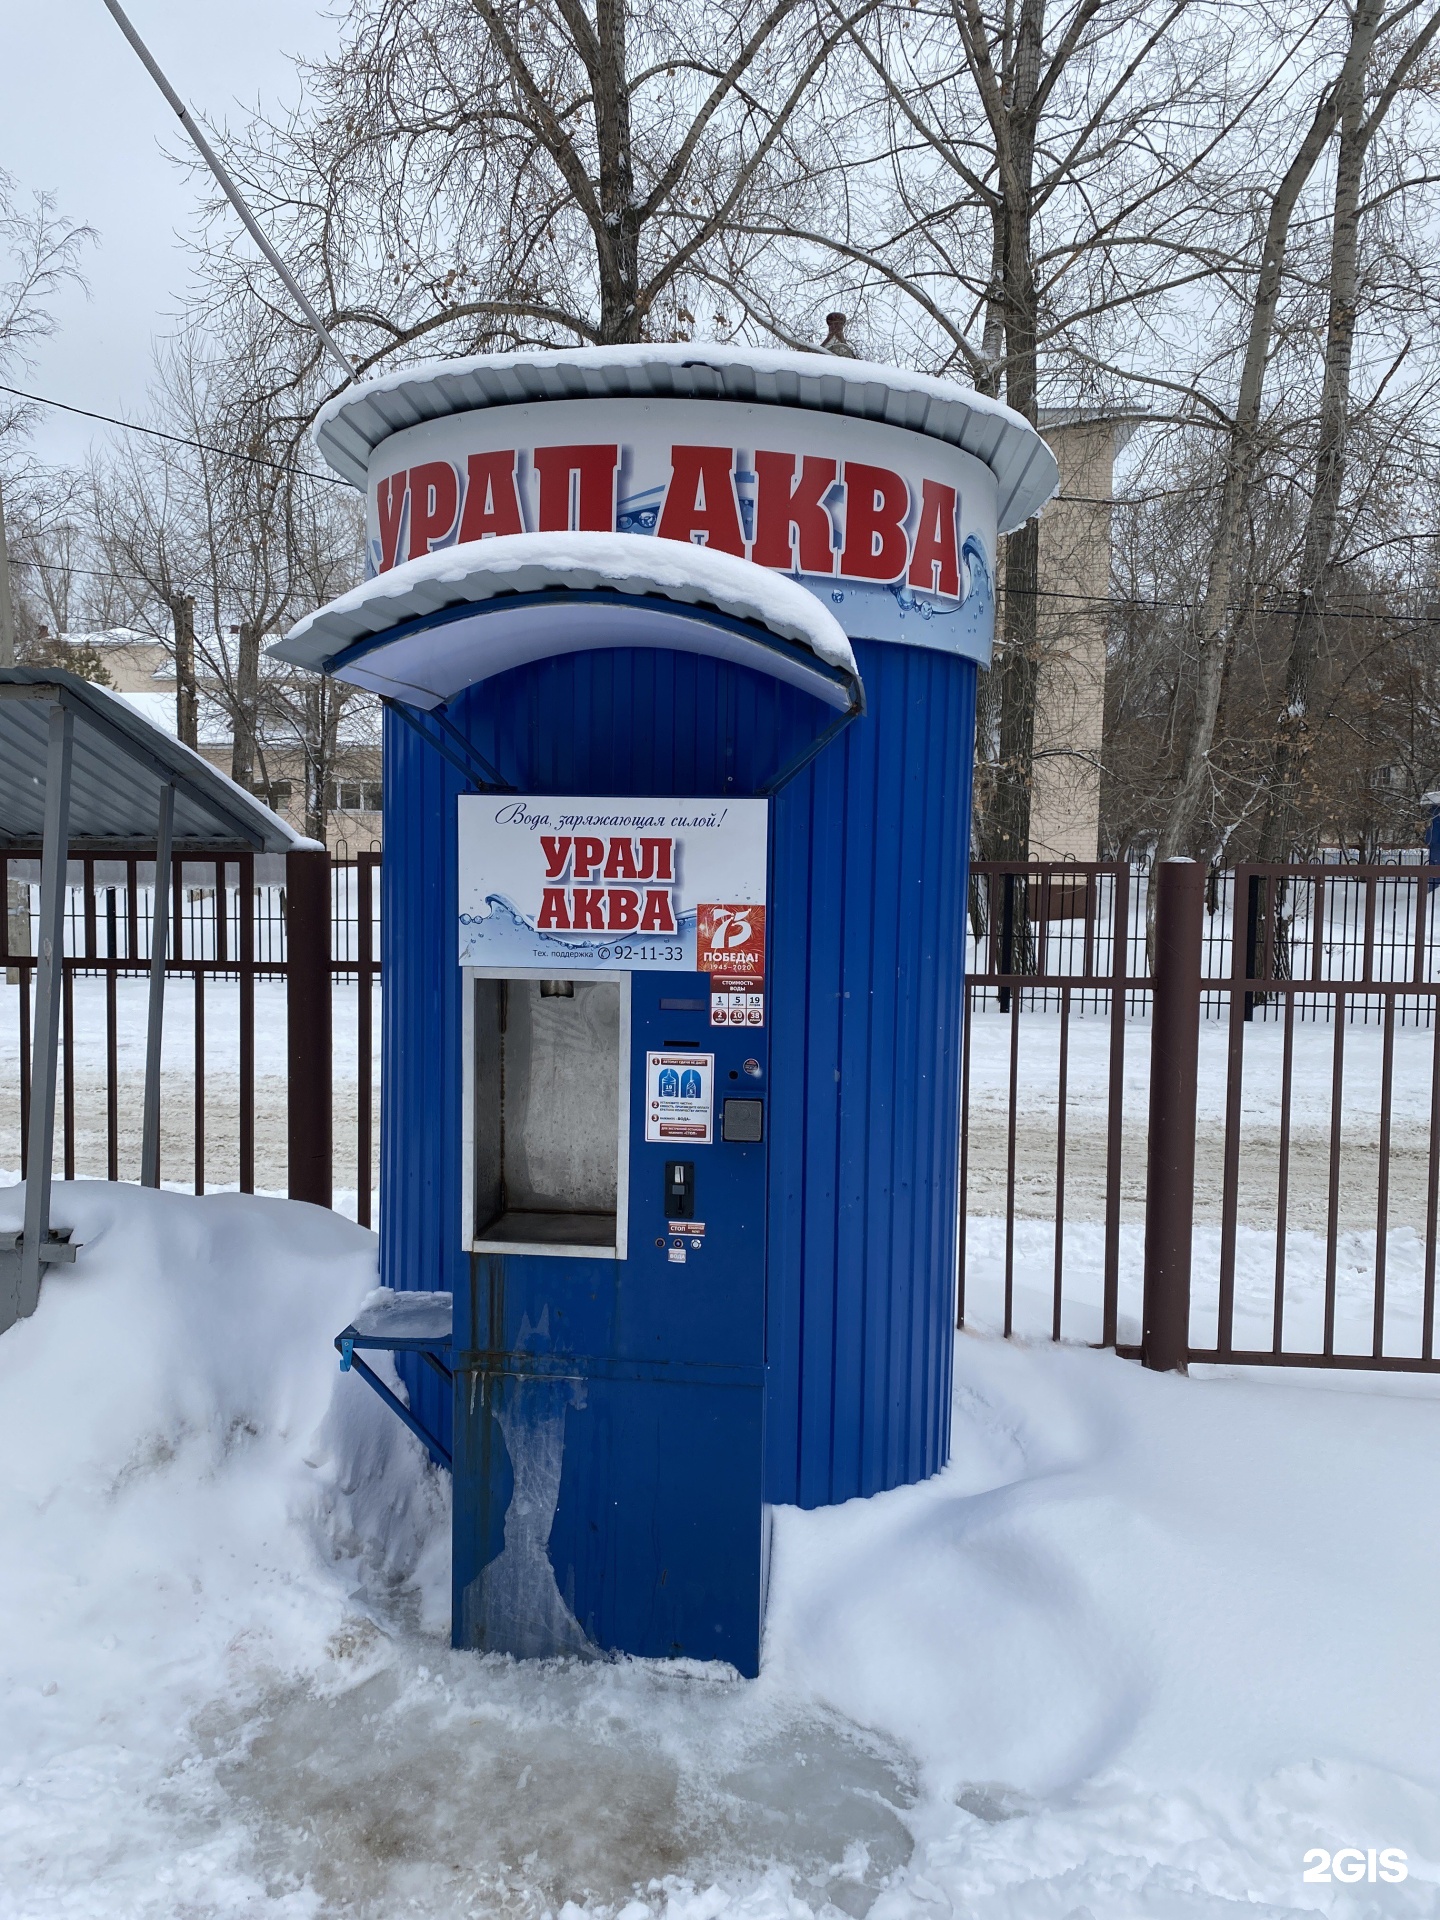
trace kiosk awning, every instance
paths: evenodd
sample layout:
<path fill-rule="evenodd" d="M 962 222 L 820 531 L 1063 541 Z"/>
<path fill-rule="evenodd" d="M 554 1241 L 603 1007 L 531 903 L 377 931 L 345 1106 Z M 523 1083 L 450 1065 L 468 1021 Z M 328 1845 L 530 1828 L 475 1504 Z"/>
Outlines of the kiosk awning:
<path fill-rule="evenodd" d="M 673 649 L 732 660 L 799 688 L 840 712 L 863 707 L 863 691 L 851 644 L 833 614 L 805 587 L 729 554 L 636 534 L 538 533 L 503 536 L 440 550 L 378 575 L 304 619 L 270 653 L 422 709 L 441 707 L 470 685 L 535 660 L 583 650 L 622 647 Z M 575 619 L 579 594 L 586 596 L 585 619 Z"/>

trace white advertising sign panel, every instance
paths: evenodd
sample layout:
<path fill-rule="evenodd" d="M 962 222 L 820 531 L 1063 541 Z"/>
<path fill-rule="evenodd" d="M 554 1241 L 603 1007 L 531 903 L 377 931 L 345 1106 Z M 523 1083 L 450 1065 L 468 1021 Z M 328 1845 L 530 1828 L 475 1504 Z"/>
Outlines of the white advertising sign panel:
<path fill-rule="evenodd" d="M 768 818 L 768 801 L 490 795 L 462 795 L 458 802 L 458 866 L 459 960 L 465 966 L 552 968 L 559 977 L 591 970 L 745 973 L 763 980 Z"/>
<path fill-rule="evenodd" d="M 821 598 L 851 636 L 901 641 L 988 661 L 993 626 L 997 483 L 985 463 L 946 442 L 884 423 L 803 409 L 723 401 L 618 398 L 497 405 L 424 422 L 386 437 L 371 456 L 366 567 L 371 575 L 450 545 L 509 533 L 577 530 L 642 534 L 708 545 L 794 576 Z"/>

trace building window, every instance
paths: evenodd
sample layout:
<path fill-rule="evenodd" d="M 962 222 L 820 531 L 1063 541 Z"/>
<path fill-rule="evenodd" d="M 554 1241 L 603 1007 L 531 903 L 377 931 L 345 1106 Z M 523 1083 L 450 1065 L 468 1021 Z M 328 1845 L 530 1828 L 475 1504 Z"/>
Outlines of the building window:
<path fill-rule="evenodd" d="M 332 783 L 330 801 L 332 810 L 369 812 L 381 810 L 382 801 L 382 783 L 378 781 L 343 780 Z"/>

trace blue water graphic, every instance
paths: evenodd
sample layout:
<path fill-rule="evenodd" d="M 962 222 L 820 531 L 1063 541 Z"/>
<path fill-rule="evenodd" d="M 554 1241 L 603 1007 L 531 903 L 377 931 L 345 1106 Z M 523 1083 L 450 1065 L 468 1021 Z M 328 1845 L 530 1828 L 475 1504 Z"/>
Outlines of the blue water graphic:
<path fill-rule="evenodd" d="M 664 967 L 681 970 L 693 965 L 697 934 L 697 912 L 693 909 L 680 915 L 675 934 L 613 932 L 579 937 L 539 929 L 503 895 L 486 895 L 485 913 L 460 913 L 460 964 L 483 965 L 511 962 L 531 966 L 562 960 L 577 961 L 589 966 Z"/>

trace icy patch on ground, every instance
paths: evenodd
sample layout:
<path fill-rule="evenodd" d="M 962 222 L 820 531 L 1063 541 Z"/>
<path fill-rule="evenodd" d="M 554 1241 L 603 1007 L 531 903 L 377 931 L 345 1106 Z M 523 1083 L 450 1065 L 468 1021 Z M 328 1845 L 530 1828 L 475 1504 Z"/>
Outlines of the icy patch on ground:
<path fill-rule="evenodd" d="M 744 1906 L 773 1867 L 804 1905 L 862 1914 L 913 1848 L 902 1814 L 911 1797 L 902 1765 L 835 1717 L 795 1708 L 788 1720 L 734 1679 L 616 1664 L 522 1664 L 437 1652 L 419 1663 L 408 1647 L 344 1692 L 297 1686 L 265 1695 L 250 1723 L 207 1726 L 215 1781 L 252 1826 L 256 1867 L 274 1893 L 299 1874 L 326 1911 L 381 1917 L 411 1906 L 423 1913 L 540 1914 L 572 1901 L 613 1911 L 640 1893 L 664 1906 L 675 1895 L 713 1885 Z"/>
<path fill-rule="evenodd" d="M 963 1915 L 972 1920 L 1133 1920 L 1320 1912 L 1366 1920 L 1434 1914 L 1440 1886 L 1440 1665 L 1432 1614 L 1440 1580 L 1440 1461 L 1431 1402 L 1363 1391 L 1295 1393 L 1270 1382 L 1157 1378 L 1103 1353 L 960 1338 L 953 1465 L 930 1483 L 821 1513 L 780 1512 L 763 1677 L 686 1664 L 483 1659 L 448 1649 L 448 1483 L 329 1345 L 375 1282 L 373 1238 L 319 1210 L 234 1196 L 194 1198 L 83 1184 L 57 1189 L 55 1216 L 85 1244 L 75 1269 L 47 1277 L 39 1313 L 0 1342 L 0 1916 L 214 1916 L 608 1916 L 610 1920 L 802 1920 L 805 1915 Z M 1307 1849 L 1404 1847 L 1411 1877 L 1402 1885 L 1305 1885 Z M 19 1220 L 20 1194 L 0 1191 L 0 1227 Z"/>

